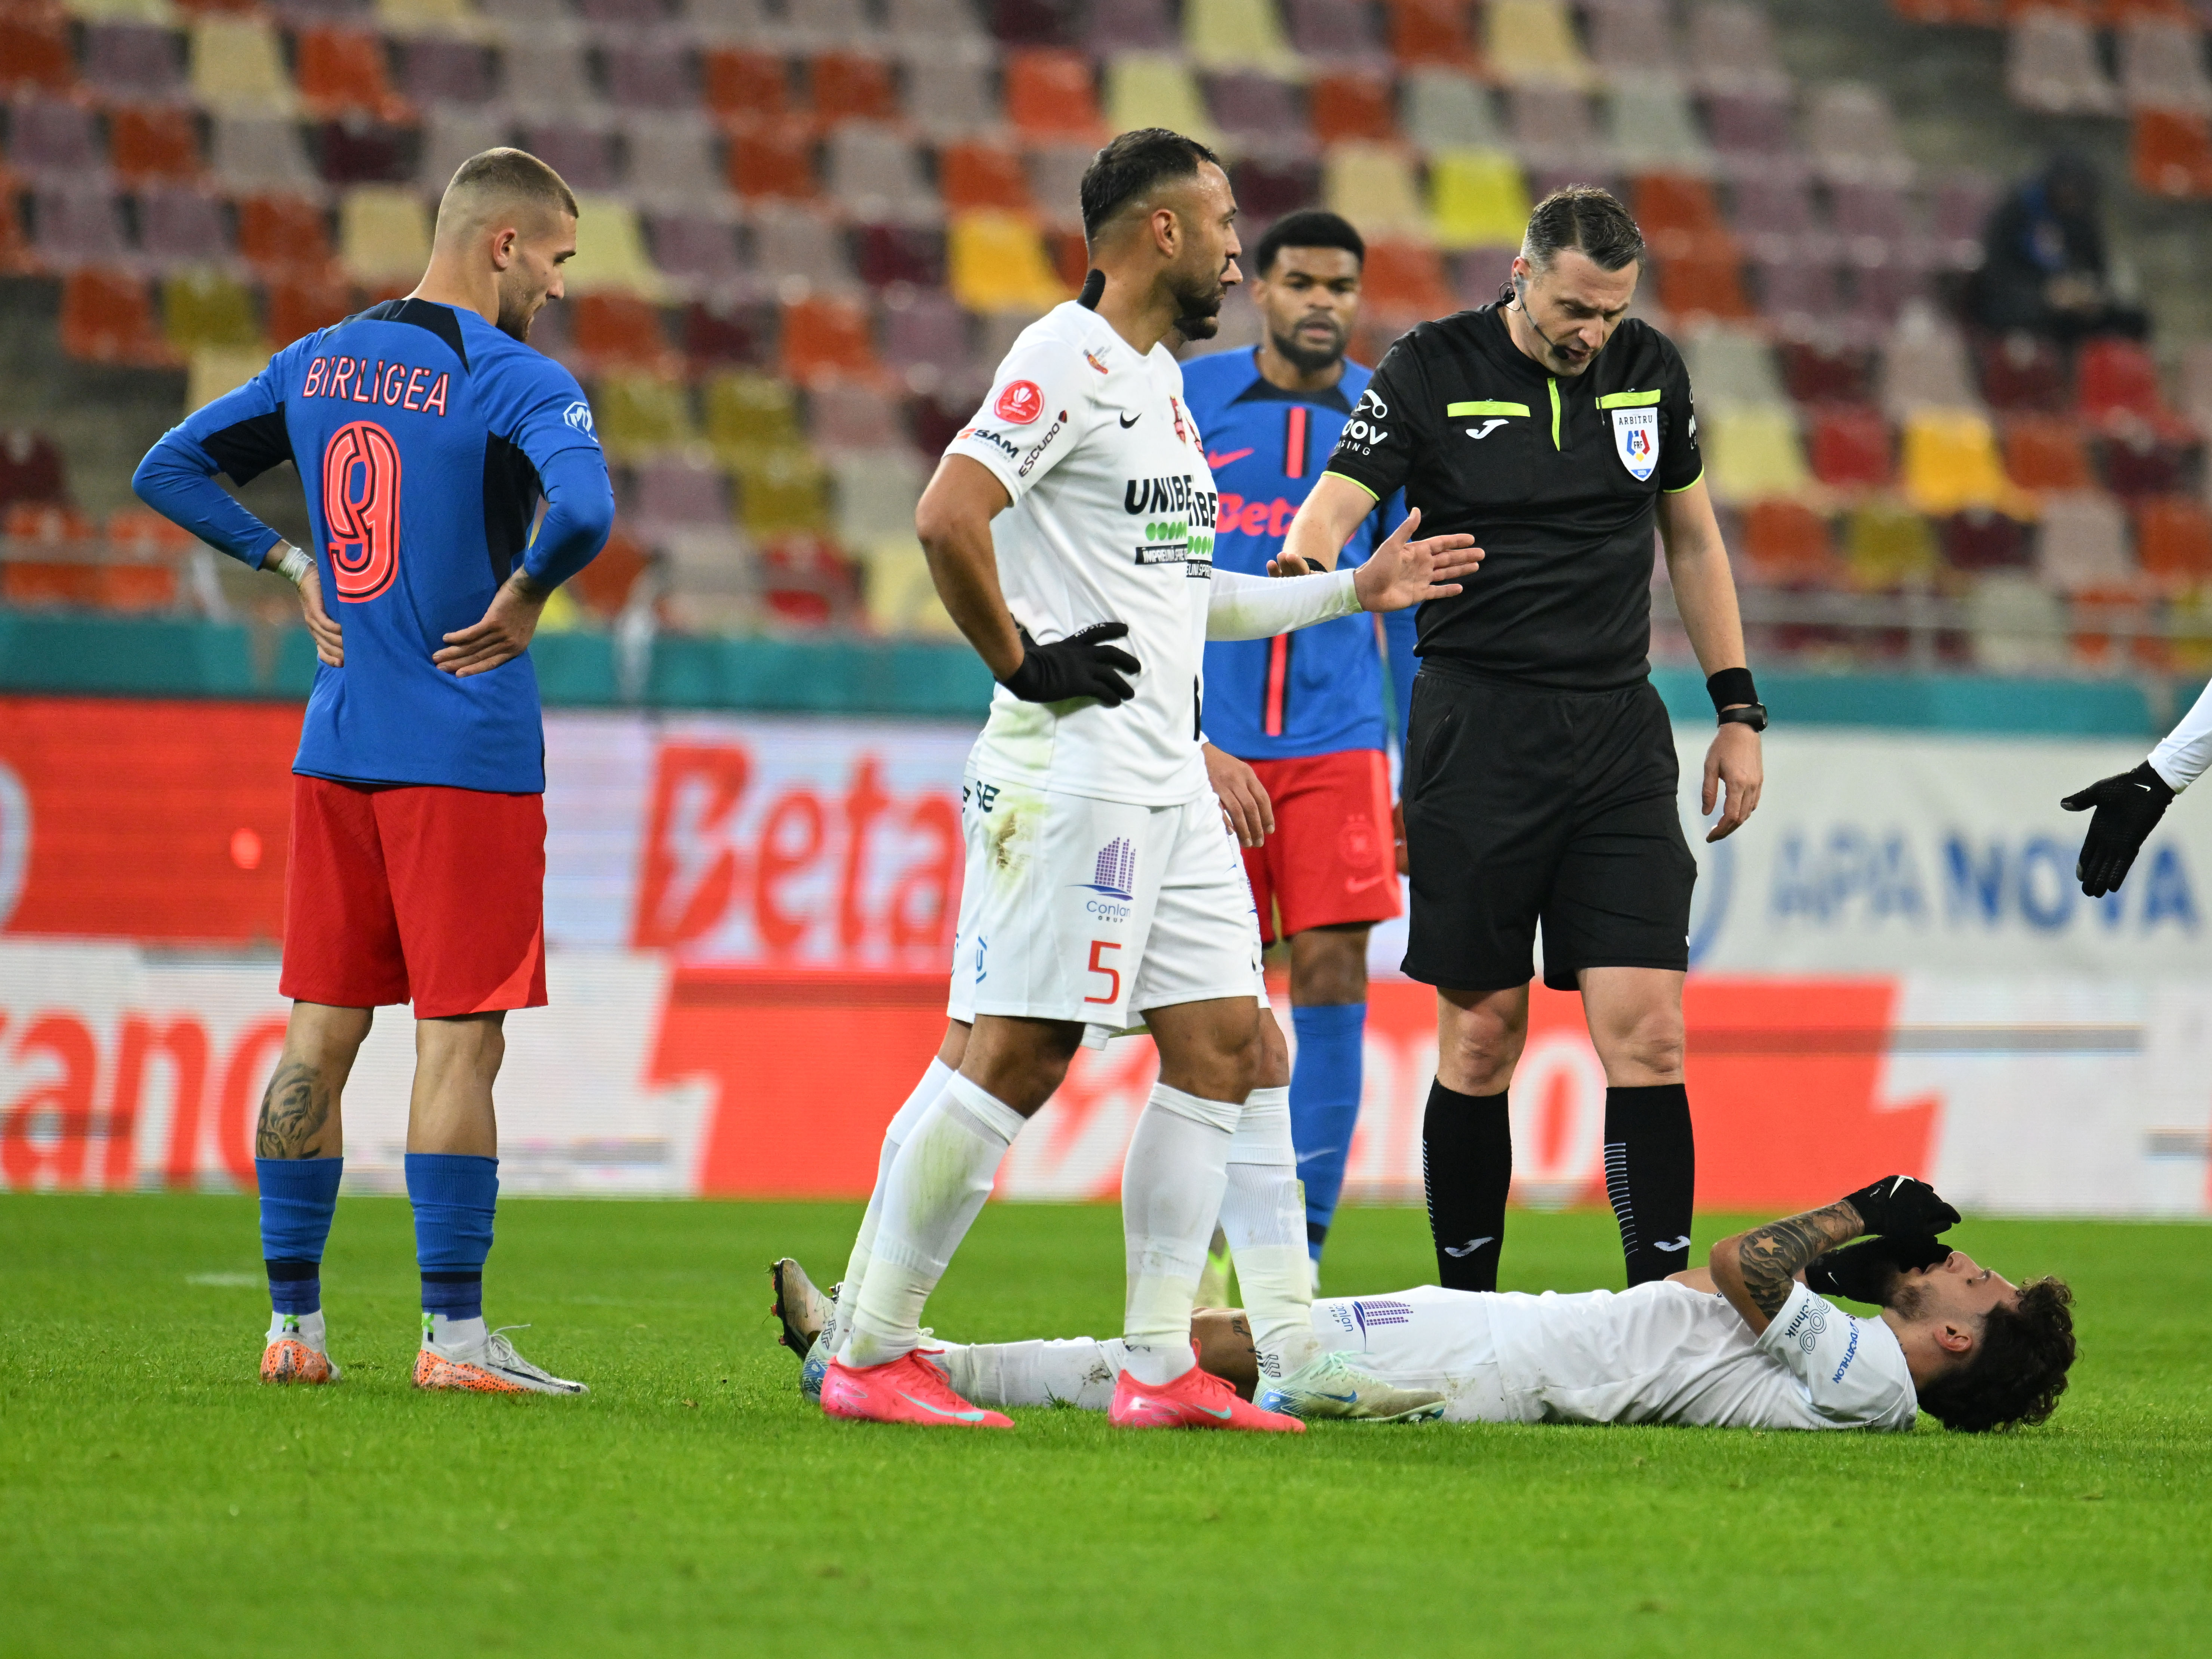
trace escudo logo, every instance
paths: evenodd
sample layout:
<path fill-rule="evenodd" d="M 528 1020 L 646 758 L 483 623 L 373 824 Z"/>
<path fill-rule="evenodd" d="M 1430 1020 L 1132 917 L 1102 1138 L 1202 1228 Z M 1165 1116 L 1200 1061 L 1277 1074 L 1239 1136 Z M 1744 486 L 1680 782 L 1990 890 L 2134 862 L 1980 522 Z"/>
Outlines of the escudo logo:
<path fill-rule="evenodd" d="M 564 411 L 562 418 L 568 427 L 596 439 L 595 424 L 592 412 L 587 404 L 580 400 L 572 403 Z"/>
<path fill-rule="evenodd" d="M 1042 413 L 1043 404 L 1041 388 L 1031 380 L 1017 380 L 1007 385 L 1000 392 L 994 405 L 995 413 L 1001 418 L 1013 424 L 1026 425 L 1035 422 Z"/>

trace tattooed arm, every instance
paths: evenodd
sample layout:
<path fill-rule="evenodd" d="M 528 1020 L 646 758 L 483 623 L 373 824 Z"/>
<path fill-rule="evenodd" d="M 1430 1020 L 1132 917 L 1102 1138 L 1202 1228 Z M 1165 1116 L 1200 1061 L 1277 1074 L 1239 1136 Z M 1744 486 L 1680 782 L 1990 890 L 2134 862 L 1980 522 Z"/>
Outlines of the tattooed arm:
<path fill-rule="evenodd" d="M 1816 1256 L 1859 1236 L 1866 1228 L 1858 1212 L 1848 1200 L 1814 1211 L 1779 1220 L 1718 1242 L 1711 1251 L 1708 1266 L 1715 1285 L 1743 1317 L 1754 1334 L 1762 1333 L 1790 1297 L 1796 1276 Z"/>

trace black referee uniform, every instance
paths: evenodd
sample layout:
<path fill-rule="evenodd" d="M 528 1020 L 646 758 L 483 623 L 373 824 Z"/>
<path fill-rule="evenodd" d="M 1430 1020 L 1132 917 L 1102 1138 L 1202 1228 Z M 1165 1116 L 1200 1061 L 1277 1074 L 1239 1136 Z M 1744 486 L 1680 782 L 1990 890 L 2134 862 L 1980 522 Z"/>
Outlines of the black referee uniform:
<path fill-rule="evenodd" d="M 1669 718 L 1649 678 L 1650 602 L 1656 497 L 1694 485 L 1703 473 L 1689 376 L 1674 344 L 1639 319 L 1624 321 L 1581 376 L 1556 377 L 1516 346 L 1498 304 L 1421 325 L 1395 343 L 1346 427 L 1327 469 L 1383 499 L 1401 488 L 1425 535 L 1471 533 L 1487 556 L 1461 596 L 1422 605 L 1403 793 L 1412 898 L 1406 974 L 1444 989 L 1483 993 L 1526 984 L 1540 925 L 1547 985 L 1571 991 L 1586 967 L 1685 969 L 1695 866 L 1677 816 L 1678 769 Z M 1679 1155 L 1629 1203 L 1627 1176 L 1637 1108 L 1662 1103 L 1616 1100 L 1661 1090 L 1609 1091 L 1606 1161 L 1634 1283 L 1686 1266 L 1691 1191 L 1686 1098 L 1677 1084 Z M 1460 1126 L 1489 1145 L 1443 1152 L 1442 1162 L 1498 1164 L 1497 1139 L 1506 1135 L 1494 1204 L 1454 1221 L 1457 1196 L 1437 1179 L 1439 1147 L 1426 1145 L 1443 1282 L 1493 1288 L 1510 1147 L 1503 1096 L 1451 1098 L 1492 1108 L 1480 1125 Z M 1683 1255 L 1654 1249 L 1680 1237 Z"/>

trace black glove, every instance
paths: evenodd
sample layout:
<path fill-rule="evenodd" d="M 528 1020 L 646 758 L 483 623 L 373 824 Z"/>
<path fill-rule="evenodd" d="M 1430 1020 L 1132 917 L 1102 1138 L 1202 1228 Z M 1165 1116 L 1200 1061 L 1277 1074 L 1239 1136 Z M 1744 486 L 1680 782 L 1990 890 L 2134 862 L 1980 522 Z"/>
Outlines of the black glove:
<path fill-rule="evenodd" d="M 2175 796 L 2173 791 L 2146 761 L 2128 773 L 2109 776 L 2063 799 L 2060 805 L 2069 812 L 2094 809 L 2077 863 L 2076 875 L 2087 896 L 2098 897 L 2118 890 L 2143 843 Z"/>
<path fill-rule="evenodd" d="M 1844 1197 L 1860 1216 L 1867 1232 L 1877 1234 L 1900 1233 L 1927 1235 L 1939 1233 L 1960 1221 L 1960 1213 L 1924 1182 L 1899 1175 L 1886 1177 Z"/>
<path fill-rule="evenodd" d="M 1950 1247 L 1926 1234 L 1897 1233 L 1864 1239 L 1815 1258 L 1805 1269 L 1807 1287 L 1823 1296 L 1838 1295 L 1855 1301 L 1882 1306 L 1889 1304 L 1899 1272 L 1937 1267 L 1951 1255 Z"/>
<path fill-rule="evenodd" d="M 1097 623 L 1067 638 L 1042 646 L 1036 645 L 1024 629 L 1018 629 L 1025 653 L 1018 666 L 1001 683 L 1020 700 L 1044 703 L 1087 697 L 1114 708 L 1133 696 L 1132 687 L 1121 676 L 1139 673 L 1141 664 L 1127 653 L 1103 641 L 1126 637 L 1129 626 L 1118 621 Z"/>

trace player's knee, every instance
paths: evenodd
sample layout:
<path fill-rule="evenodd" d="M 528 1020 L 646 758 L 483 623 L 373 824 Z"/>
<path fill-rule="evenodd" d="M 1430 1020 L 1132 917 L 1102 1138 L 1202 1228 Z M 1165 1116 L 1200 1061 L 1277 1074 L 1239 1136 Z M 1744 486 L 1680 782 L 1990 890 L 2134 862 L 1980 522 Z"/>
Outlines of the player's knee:
<path fill-rule="evenodd" d="M 1254 1089 L 1287 1088 L 1291 1079 L 1290 1060 L 1287 1044 L 1279 1024 L 1271 1012 L 1263 1012 L 1259 1022 L 1259 1054 Z"/>
<path fill-rule="evenodd" d="M 1686 1045 L 1681 1018 L 1670 1012 L 1655 1012 L 1638 1019 L 1614 1033 L 1602 1056 L 1610 1073 L 1625 1077 L 1632 1074 L 1640 1083 L 1667 1083 L 1680 1079 Z"/>

